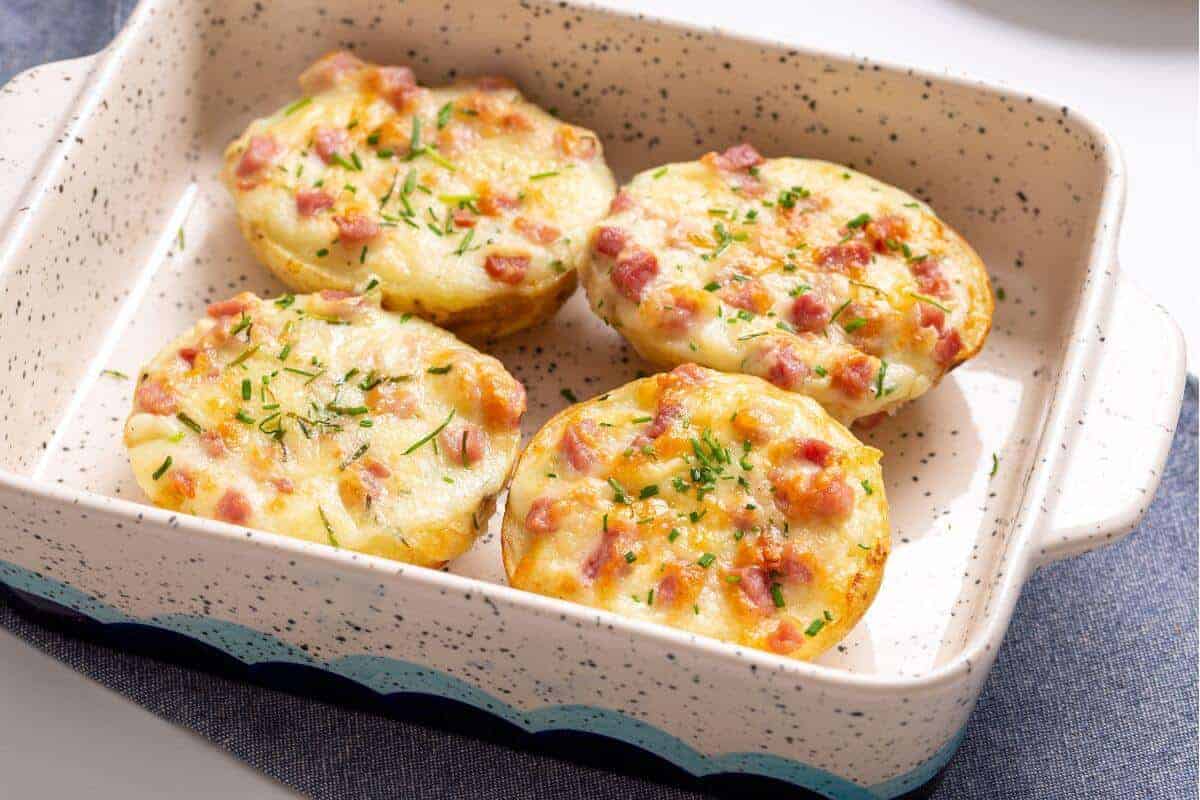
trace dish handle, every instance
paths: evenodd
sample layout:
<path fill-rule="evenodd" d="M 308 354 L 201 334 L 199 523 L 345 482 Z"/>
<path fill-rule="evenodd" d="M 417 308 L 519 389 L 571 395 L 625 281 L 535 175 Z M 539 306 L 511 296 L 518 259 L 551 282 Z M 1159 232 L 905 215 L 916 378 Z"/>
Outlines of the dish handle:
<path fill-rule="evenodd" d="M 1170 448 L 1181 405 L 1187 371 L 1183 335 L 1166 311 L 1126 278 L 1118 277 L 1107 314 L 1092 332 L 1090 367 L 1084 372 L 1063 439 L 1063 447 L 1047 499 L 1049 523 L 1035 556 L 1037 566 L 1092 550 L 1122 538 L 1136 528 L 1154 496 Z"/>
<path fill-rule="evenodd" d="M 12 228 L 19 213 L 18 203 L 48 165 L 47 156 L 68 121 L 68 117 L 94 66 L 97 54 L 80 58 L 49 63 L 21 72 L 0 88 L 0 223 L 5 224 L 0 233 Z"/>

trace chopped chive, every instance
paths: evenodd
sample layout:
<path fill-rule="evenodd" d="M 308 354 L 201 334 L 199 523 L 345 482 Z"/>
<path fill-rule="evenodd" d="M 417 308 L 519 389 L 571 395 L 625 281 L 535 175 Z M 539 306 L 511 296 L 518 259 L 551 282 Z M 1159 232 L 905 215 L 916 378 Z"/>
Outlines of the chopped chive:
<path fill-rule="evenodd" d="M 451 118 L 453 110 L 452 102 L 446 102 L 439 110 L 437 116 L 437 128 L 440 130 L 444 128 L 449 122 Z"/>
<path fill-rule="evenodd" d="M 464 255 L 468 250 L 473 238 L 475 232 L 473 228 L 470 227 L 457 248 L 455 249 L 454 254 L 458 256 Z"/>
<path fill-rule="evenodd" d="M 818 376 L 822 377 L 826 377 L 828 374 L 827 370 L 823 366 L 817 365 L 819 366 L 814 367 L 814 371 Z"/>
<path fill-rule="evenodd" d="M 783 608 L 785 605 L 785 600 L 782 591 L 782 585 L 777 582 L 772 582 L 770 589 L 774 605 L 778 608 Z"/>
<path fill-rule="evenodd" d="M 251 425 L 257 421 L 253 417 L 249 416 L 244 409 L 239 409 L 234 418 L 245 424 Z"/>
<path fill-rule="evenodd" d="M 322 248 L 316 251 L 317 257 L 322 258 L 326 257 L 329 253 L 328 248 Z"/>
<path fill-rule="evenodd" d="M 875 395 L 877 398 L 883 396 L 884 392 L 883 383 L 888 367 L 888 361 L 881 359 L 881 364 L 876 376 L 875 387 Z"/>
<path fill-rule="evenodd" d="M 239 333 L 251 327 L 253 325 L 252 321 L 247 315 L 243 313 L 237 324 L 232 328 L 230 330 L 230 335 L 235 336 Z"/>
<path fill-rule="evenodd" d="M 636 554 L 632 551 L 627 551 L 623 557 L 626 562 L 631 564 L 635 562 L 637 558 Z"/>
<path fill-rule="evenodd" d="M 172 456 L 168 455 L 152 475 L 153 480 L 157 481 L 171 466 L 173 462 Z"/>
<path fill-rule="evenodd" d="M 119 379 L 125 380 L 130 379 L 128 375 L 117 370 L 105 369 L 100 374 Z"/>
<path fill-rule="evenodd" d="M 351 159 L 356 171 L 362 171 L 362 163 L 360 158 L 356 152 L 351 152 Z"/>
<path fill-rule="evenodd" d="M 369 443 L 364 442 L 363 444 L 358 447 L 354 453 L 339 466 L 339 470 L 345 470 L 349 465 L 363 456 L 369 448 Z"/>
<path fill-rule="evenodd" d="M 631 423 L 635 424 L 639 424 L 653 421 L 653 416 L 640 416 L 632 419 Z"/>
<path fill-rule="evenodd" d="M 283 371 L 307 377 L 311 380 L 314 379 L 321 374 L 290 367 L 285 367 Z"/>
<path fill-rule="evenodd" d="M 413 444 L 401 454 L 408 455 L 415 451 L 438 435 L 449 423 L 455 415 L 456 410 L 452 409 L 445 420 L 437 427 Z"/>
<path fill-rule="evenodd" d="M 863 479 L 861 482 L 862 487 L 867 495 L 873 495 L 874 490 L 869 480 Z"/>
<path fill-rule="evenodd" d="M 431 367 L 426 370 L 427 374 L 443 375 L 448 373 L 452 370 L 453 364 L 451 363 L 443 366 Z"/>
<path fill-rule="evenodd" d="M 312 103 L 312 97 L 304 97 L 292 103 L 285 108 L 284 112 L 284 116 L 288 116 Z"/>
<path fill-rule="evenodd" d="M 869 551 L 871 549 L 869 546 L 862 543 L 858 543 L 857 545 L 860 549 Z"/>
<path fill-rule="evenodd" d="M 843 329 L 848 333 L 852 333 L 862 328 L 867 324 L 867 320 L 862 317 L 857 317 L 843 324 Z"/>
<path fill-rule="evenodd" d="M 847 299 L 846 301 L 839 306 L 831 317 L 830 322 L 835 321 L 840 314 L 851 304 L 851 300 Z"/>
<path fill-rule="evenodd" d="M 335 547 L 340 547 L 331 525 L 322 507 L 318 504 L 318 512 L 326 532 L 330 544 Z"/>
<path fill-rule="evenodd" d="M 330 160 L 334 163 L 343 168 L 350 171 L 361 171 L 361 165 L 357 165 L 340 154 L 335 152 L 331 156 Z"/>
<path fill-rule="evenodd" d="M 710 567 L 716 558 L 715 554 L 706 551 L 697 562 L 700 566 L 706 568 Z"/>
<path fill-rule="evenodd" d="M 614 494 L 614 501 L 621 504 L 629 504 L 630 501 L 624 489 L 619 482 L 610 476 L 606 479 L 608 483 L 613 490 Z"/>
<path fill-rule="evenodd" d="M 909 292 L 909 295 L 920 301 L 931 305 L 945 312 L 950 313 L 951 309 L 943 304 L 932 298 L 925 295 L 913 292 Z"/>
<path fill-rule="evenodd" d="M 996 292 L 996 298 L 1000 301 L 1004 301 L 1006 298 L 1006 290 L 1002 287 L 997 287 Z"/>
<path fill-rule="evenodd" d="M 999 462 L 997 454 L 993 452 L 992 457 L 992 468 L 989 474 L 989 477 L 993 477 L 997 474 L 998 470 Z"/>
<path fill-rule="evenodd" d="M 714 281 L 710 282 L 703 287 L 705 291 L 714 292 L 720 289 L 720 284 Z"/>
<path fill-rule="evenodd" d="M 826 623 L 826 620 L 822 618 L 817 618 L 811 623 L 805 631 L 805 635 L 809 637 L 814 637 L 822 630 Z"/>
<path fill-rule="evenodd" d="M 573 404 L 579 402 L 578 398 L 570 388 L 564 388 L 560 390 L 560 394 L 564 399 Z"/>
<path fill-rule="evenodd" d="M 658 179 L 666 175 L 668 171 L 668 167 L 664 166 L 656 170 L 652 174 L 652 179 Z"/>
<path fill-rule="evenodd" d="M 856 229 L 865 226 L 871 219 L 870 215 L 866 213 L 863 213 L 846 222 L 846 227 L 850 229 Z"/>
<path fill-rule="evenodd" d="M 642 488 L 639 493 L 639 499 L 644 500 L 659 494 L 659 487 L 655 484 L 650 484 Z"/>
<path fill-rule="evenodd" d="M 346 416 L 360 416 L 369 412 L 368 406 L 345 406 L 329 404 L 327 407 L 333 413 Z"/>
<path fill-rule="evenodd" d="M 252 385 L 250 379 L 247 378 L 242 380 L 241 391 L 243 400 L 249 401 L 251 398 Z"/>
<path fill-rule="evenodd" d="M 669 542 L 674 542 L 681 534 L 680 530 L 677 528 L 672 528 L 667 537 Z"/>
<path fill-rule="evenodd" d="M 203 433 L 203 428 L 189 416 L 185 412 L 180 412 L 175 416 L 180 422 L 198 434 Z"/>
<path fill-rule="evenodd" d="M 254 345 L 244 351 L 228 365 L 230 367 L 239 366 L 256 353 L 259 349 L 259 345 Z"/>
<path fill-rule="evenodd" d="M 529 177 L 529 181 L 534 181 L 541 180 L 556 176 L 560 174 L 558 171 L 548 171 L 534 174 Z"/>

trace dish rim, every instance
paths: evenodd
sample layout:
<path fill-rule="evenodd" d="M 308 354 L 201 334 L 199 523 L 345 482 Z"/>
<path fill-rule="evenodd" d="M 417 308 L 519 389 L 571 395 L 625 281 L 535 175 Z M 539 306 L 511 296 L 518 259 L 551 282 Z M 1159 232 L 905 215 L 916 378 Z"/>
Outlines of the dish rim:
<path fill-rule="evenodd" d="M 1095 226 L 1085 265 L 1088 272 L 1111 265 L 1111 277 L 1085 281 L 1073 318 L 1063 335 L 1067 337 L 1045 411 L 1031 437 L 1034 445 L 1027 477 L 1015 494 L 1016 513 L 997 566 L 1002 572 L 979 622 L 953 657 L 923 674 L 911 676 L 849 672 L 835 667 L 796 660 L 514 588 L 509 585 L 408 564 L 197 517 L 94 492 L 46 482 L 8 469 L 0 469 L 0 486 L 48 502 L 79 506 L 100 513 L 147 519 L 183 536 L 207 535 L 281 551 L 295 558 L 312 559 L 364 574 L 406 575 L 426 588 L 491 593 L 491 598 L 541 614 L 551 614 L 587 624 L 601 623 L 678 648 L 697 648 L 709 655 L 827 685 L 861 690 L 878 696 L 938 689 L 961 680 L 979 662 L 989 663 L 1008 626 L 1018 595 L 1036 560 L 1038 534 L 1034 525 L 1050 516 L 1044 506 L 1053 484 L 1052 461 L 1043 456 L 1059 452 L 1068 433 L 1067 416 L 1081 398 L 1090 342 L 1075 334 L 1105 316 L 1105 307 L 1119 282 L 1115 251 L 1126 193 L 1124 159 L 1112 135 L 1089 117 L 1042 95 L 956 73 L 938 73 L 897 63 L 727 30 L 719 26 L 701 26 L 648 13 L 620 11 L 585 0 L 550 3 L 531 0 L 534 5 L 566 6 L 601 15 L 615 22 L 656 25 L 681 32 L 720 37 L 734 44 L 779 49 L 856 68 L 865 65 L 978 93 L 1019 96 L 1066 113 L 1097 143 L 1097 168 L 1107 171 L 1092 221 Z M 55 181 L 78 129 L 91 118 L 100 100 L 98 89 L 112 80 L 128 49 L 154 9 L 172 0 L 141 0 L 110 45 L 90 57 L 89 73 L 66 111 L 67 123 L 37 161 L 38 176 L 19 191 L 13 208 L 29 210 L 11 224 L 0 242 L 0 261 L 5 261 Z"/>

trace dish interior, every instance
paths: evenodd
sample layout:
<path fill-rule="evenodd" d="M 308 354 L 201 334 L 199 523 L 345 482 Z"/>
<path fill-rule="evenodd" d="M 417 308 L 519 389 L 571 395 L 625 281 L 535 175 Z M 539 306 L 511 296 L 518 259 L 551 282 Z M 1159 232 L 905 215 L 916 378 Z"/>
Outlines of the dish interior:
<path fill-rule="evenodd" d="M 254 116 L 271 112 L 299 95 L 293 77 L 325 50 L 348 46 L 377 62 L 410 64 L 428 85 L 479 72 L 511 75 L 532 99 L 601 134 L 609 161 L 622 181 L 641 169 L 749 140 L 768 156 L 793 155 L 842 161 L 926 199 L 980 251 L 1002 296 L 984 353 L 946 378 L 941 386 L 861 438 L 881 449 L 895 537 L 881 593 L 863 622 L 819 663 L 854 672 L 916 677 L 955 657 L 986 617 L 991 589 L 1006 566 L 1005 551 L 1087 269 L 1110 158 L 1094 130 L 1067 111 L 1015 94 L 932 79 L 893 69 L 585 10 L 504 2 L 476 11 L 464 4 L 349 2 L 335 14 L 318 2 L 266 4 L 223 2 L 142 8 L 67 149 L 63 178 L 34 205 L 0 272 L 1 378 L 0 466 L 45 482 L 145 503 L 126 461 L 121 435 L 138 367 L 202 313 L 207 303 L 247 290 L 271 297 L 283 289 L 252 257 L 235 226 L 231 201 L 216 180 L 222 149 Z M 523 426 L 526 438 L 565 404 L 564 389 L 584 400 L 652 370 L 592 315 L 578 292 L 552 322 L 486 348 L 526 384 L 531 406 Z M 488 532 L 448 569 L 483 581 L 503 583 L 496 513 Z"/>

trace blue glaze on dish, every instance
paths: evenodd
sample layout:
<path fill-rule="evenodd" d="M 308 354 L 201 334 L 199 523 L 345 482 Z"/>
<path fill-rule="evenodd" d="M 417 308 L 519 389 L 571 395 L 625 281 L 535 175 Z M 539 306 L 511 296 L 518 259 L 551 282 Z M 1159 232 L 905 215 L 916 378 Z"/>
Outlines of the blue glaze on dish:
<path fill-rule="evenodd" d="M 884 800 L 902 795 L 930 780 L 948 761 L 961 740 L 962 730 L 950 739 L 924 764 L 891 780 L 866 788 L 819 768 L 771 754 L 741 752 L 708 756 L 652 725 L 611 710 L 586 705 L 558 705 L 523 711 L 468 683 L 433 668 L 398 659 L 363 655 L 344 656 L 325 663 L 270 634 L 216 618 L 179 614 L 158 615 L 136 619 L 75 588 L 0 559 L 0 583 L 60 605 L 104 625 L 134 624 L 173 632 L 201 641 L 248 665 L 267 663 L 295 663 L 331 672 L 384 696 L 400 693 L 417 693 L 449 698 L 488 712 L 531 733 L 558 730 L 575 730 L 608 737 L 642 748 L 697 776 L 737 773 L 758 775 L 788 782 L 815 791 L 833 800 Z"/>

